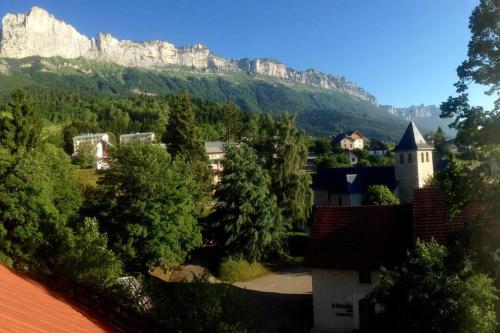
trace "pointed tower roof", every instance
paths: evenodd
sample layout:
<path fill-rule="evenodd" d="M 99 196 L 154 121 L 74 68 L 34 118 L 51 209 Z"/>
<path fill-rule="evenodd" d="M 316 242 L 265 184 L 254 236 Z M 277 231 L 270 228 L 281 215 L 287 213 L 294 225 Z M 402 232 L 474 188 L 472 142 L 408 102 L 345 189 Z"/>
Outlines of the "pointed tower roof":
<path fill-rule="evenodd" d="M 420 132 L 413 121 L 411 121 L 406 130 L 403 136 L 398 144 L 395 148 L 396 151 L 401 150 L 427 149 L 434 149 L 429 145 L 428 145 Z"/>

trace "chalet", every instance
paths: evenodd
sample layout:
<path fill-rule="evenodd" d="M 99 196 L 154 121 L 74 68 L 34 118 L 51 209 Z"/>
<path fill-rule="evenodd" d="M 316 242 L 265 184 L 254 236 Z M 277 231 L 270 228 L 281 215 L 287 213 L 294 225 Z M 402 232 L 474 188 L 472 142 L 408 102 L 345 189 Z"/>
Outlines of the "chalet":
<path fill-rule="evenodd" d="M 145 142 L 149 142 L 154 143 L 155 141 L 155 133 L 153 132 L 146 132 L 142 133 L 138 133 L 124 134 L 119 136 L 119 140 L 120 144 L 121 144 L 133 141 Z"/>
<path fill-rule="evenodd" d="M 313 293 L 314 327 L 313 332 L 349 332 L 365 328 L 375 308 L 367 298 L 379 276 L 381 266 L 392 267 L 401 263 L 407 250 L 413 246 L 417 239 L 428 240 L 433 238 L 442 243 L 446 242 L 449 236 L 461 228 L 466 221 L 472 221 L 479 213 L 478 209 L 469 209 L 456 217 L 450 222 L 447 217 L 447 198 L 445 193 L 433 188 L 423 188 L 414 190 L 414 201 L 408 204 L 388 206 L 341 207 L 321 206 L 315 208 L 313 224 L 305 259 L 306 265 L 311 268 Z"/>
<path fill-rule="evenodd" d="M 333 139 L 332 143 L 338 146 L 342 149 L 346 150 L 363 149 L 368 140 L 360 131 L 354 130 L 336 135 Z"/>
<path fill-rule="evenodd" d="M 213 173 L 213 184 L 216 184 L 220 182 L 220 173 L 223 171 L 222 160 L 224 156 L 224 147 L 225 143 L 220 141 L 210 141 L 204 143 L 206 153 L 210 162 L 210 168 Z"/>

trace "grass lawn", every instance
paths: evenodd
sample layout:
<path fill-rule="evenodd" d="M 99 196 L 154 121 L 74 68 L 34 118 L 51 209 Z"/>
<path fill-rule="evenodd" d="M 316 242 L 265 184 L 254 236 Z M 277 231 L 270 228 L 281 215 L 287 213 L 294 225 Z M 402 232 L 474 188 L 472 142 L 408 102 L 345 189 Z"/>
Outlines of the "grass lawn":
<path fill-rule="evenodd" d="M 149 274 L 160 279 L 164 281 L 169 282 L 172 274 L 171 270 L 165 270 L 159 267 L 156 267 L 149 271 Z"/>
<path fill-rule="evenodd" d="M 97 184 L 96 184 L 98 177 L 96 174 L 94 169 L 77 169 L 76 171 L 78 184 L 84 189 L 90 187 L 96 187 Z"/>

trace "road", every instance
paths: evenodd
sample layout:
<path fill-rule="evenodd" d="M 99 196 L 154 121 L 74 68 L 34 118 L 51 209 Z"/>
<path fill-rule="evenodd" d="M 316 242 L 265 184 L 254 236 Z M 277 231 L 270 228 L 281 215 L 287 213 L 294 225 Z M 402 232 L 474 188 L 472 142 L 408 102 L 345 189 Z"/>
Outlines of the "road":
<path fill-rule="evenodd" d="M 248 297 L 250 302 L 258 317 L 262 320 L 259 332 L 266 333 L 272 333 L 276 332 L 285 333 L 297 333 L 308 332 L 312 326 L 312 287 L 311 274 L 307 269 L 301 268 L 296 268 L 278 272 L 274 272 L 251 281 L 234 283 L 234 286 L 241 288 Z"/>

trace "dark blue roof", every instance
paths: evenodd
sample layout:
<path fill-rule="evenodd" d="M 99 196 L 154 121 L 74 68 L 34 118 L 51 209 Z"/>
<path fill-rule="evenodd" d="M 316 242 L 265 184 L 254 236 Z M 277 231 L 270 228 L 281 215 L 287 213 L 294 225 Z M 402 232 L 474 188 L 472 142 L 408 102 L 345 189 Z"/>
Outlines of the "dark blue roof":
<path fill-rule="evenodd" d="M 350 138 L 349 134 L 345 133 L 341 133 L 337 135 L 336 135 L 334 139 L 332 141 L 333 144 L 338 144 L 345 138 Z"/>
<path fill-rule="evenodd" d="M 434 149 L 429 145 L 428 145 L 420 132 L 413 121 L 411 121 L 406 130 L 402 138 L 398 144 L 395 148 L 395 151 L 402 150 L 427 149 Z"/>
<path fill-rule="evenodd" d="M 338 193 L 354 194 L 355 193 L 364 193 L 369 185 L 386 185 L 389 189 L 393 190 L 396 188 L 397 184 L 395 177 L 395 170 L 393 166 L 388 167 L 357 167 L 335 168 L 322 168 L 314 175 L 312 187 L 314 189 L 327 189 L 333 192 Z"/>

